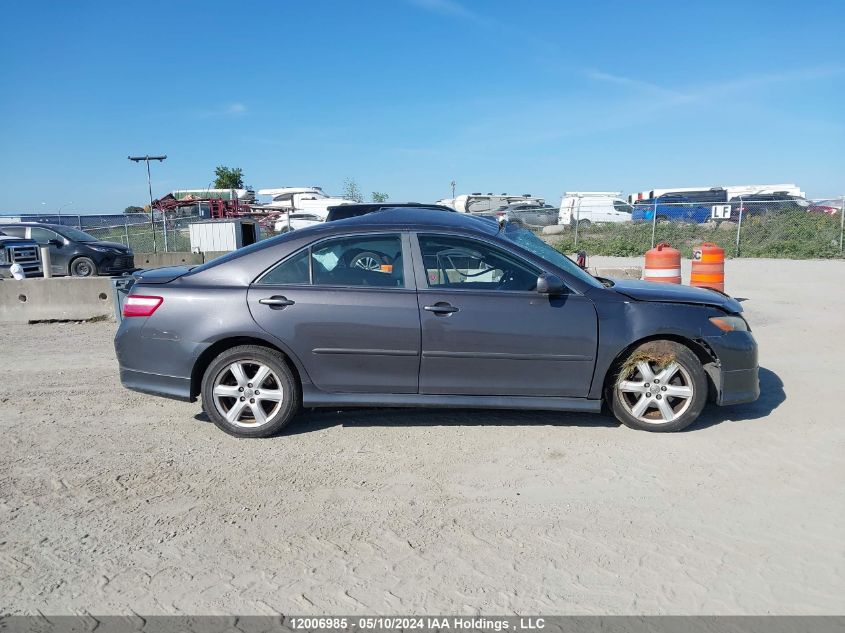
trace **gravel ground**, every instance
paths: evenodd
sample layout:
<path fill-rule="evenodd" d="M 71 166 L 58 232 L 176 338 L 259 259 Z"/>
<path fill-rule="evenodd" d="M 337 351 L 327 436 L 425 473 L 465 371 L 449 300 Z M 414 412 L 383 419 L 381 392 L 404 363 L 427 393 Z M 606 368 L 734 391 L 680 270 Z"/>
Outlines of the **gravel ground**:
<path fill-rule="evenodd" d="M 0 386 L 0 421 L 5 439 L 0 462 L 0 611 L 8 613 L 297 613 L 834 614 L 845 611 L 843 456 L 842 358 L 845 353 L 845 262 L 740 260 L 728 262 L 728 290 L 744 302 L 761 349 L 762 396 L 758 403 L 708 411 L 688 432 L 666 435 L 635 432 L 601 416 L 544 413 L 368 410 L 304 413 L 283 436 L 267 440 L 239 441 L 218 431 L 194 405 L 125 392 L 119 384 L 110 323 L 3 326 L 0 330 L 0 353 L 5 371 Z M 594 257 L 594 264 L 629 263 Z"/>

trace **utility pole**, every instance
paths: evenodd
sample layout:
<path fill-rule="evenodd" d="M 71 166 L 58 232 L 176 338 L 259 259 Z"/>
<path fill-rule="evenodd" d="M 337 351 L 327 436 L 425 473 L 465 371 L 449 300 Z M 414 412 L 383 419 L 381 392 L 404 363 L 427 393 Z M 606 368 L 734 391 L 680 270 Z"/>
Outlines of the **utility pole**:
<path fill-rule="evenodd" d="M 450 184 L 451 186 L 452 197 L 453 199 L 455 198 L 456 182 L 455 180 L 452 180 Z"/>
<path fill-rule="evenodd" d="M 156 243 L 154 217 L 153 201 L 151 185 L 150 162 L 152 160 L 162 162 L 167 159 L 167 155 L 159 156 L 152 156 L 147 155 L 143 156 L 128 156 L 128 159 L 137 163 L 144 161 L 146 164 L 148 179 L 148 185 L 150 205 L 150 213 L 153 242 L 153 252 L 156 252 Z M 166 225 L 165 228 L 165 240 L 166 238 Z"/>

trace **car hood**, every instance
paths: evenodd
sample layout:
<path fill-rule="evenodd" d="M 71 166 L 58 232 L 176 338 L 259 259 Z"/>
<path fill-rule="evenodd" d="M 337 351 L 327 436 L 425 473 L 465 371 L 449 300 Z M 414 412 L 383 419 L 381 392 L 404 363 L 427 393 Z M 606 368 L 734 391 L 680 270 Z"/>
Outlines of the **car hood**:
<path fill-rule="evenodd" d="M 112 249 L 117 250 L 121 252 L 127 252 L 131 249 L 120 243 L 105 241 L 97 240 L 99 241 L 85 242 L 86 245 Z"/>
<path fill-rule="evenodd" d="M 710 289 L 691 287 L 678 284 L 652 282 L 633 280 L 620 280 L 614 279 L 612 290 L 638 301 L 677 303 L 715 306 L 731 313 L 742 313 L 742 307 L 740 303 L 732 298 Z"/>

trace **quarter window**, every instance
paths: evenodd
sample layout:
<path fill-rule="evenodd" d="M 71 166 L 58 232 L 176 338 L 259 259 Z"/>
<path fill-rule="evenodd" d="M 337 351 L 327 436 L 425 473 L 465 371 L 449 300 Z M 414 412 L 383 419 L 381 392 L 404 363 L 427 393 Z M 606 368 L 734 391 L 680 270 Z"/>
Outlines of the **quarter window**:
<path fill-rule="evenodd" d="M 285 260 L 279 264 L 262 278 L 259 283 L 269 285 L 285 285 L 289 284 L 296 285 L 309 284 L 310 282 L 308 249 Z"/>
<path fill-rule="evenodd" d="M 476 290 L 531 291 L 536 289 L 537 278 L 541 271 L 522 261 L 482 242 L 449 236 L 419 235 L 419 243 L 425 269 L 427 283 L 430 288 L 444 288 Z"/>
<path fill-rule="evenodd" d="M 16 237 L 25 238 L 25 227 L 21 226 L 3 226 L 5 227 L 0 227 L 0 231 L 8 236 L 12 236 Z"/>

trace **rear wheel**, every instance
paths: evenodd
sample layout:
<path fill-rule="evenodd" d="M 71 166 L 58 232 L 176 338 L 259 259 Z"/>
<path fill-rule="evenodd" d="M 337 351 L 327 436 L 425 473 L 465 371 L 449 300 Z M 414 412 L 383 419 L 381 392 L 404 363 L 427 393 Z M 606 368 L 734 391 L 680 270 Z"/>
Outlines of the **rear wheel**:
<path fill-rule="evenodd" d="M 631 428 L 657 432 L 668 432 L 677 431 L 687 427 L 697 419 L 706 403 L 708 394 L 708 384 L 706 375 L 700 361 L 690 349 L 674 341 L 653 341 L 637 347 L 624 362 L 615 382 L 610 400 L 613 413 L 618 420 Z"/>
<path fill-rule="evenodd" d="M 202 401 L 204 409 L 216 426 L 227 433 L 240 437 L 267 437 L 279 431 L 292 419 L 299 407 L 299 394 L 295 379 L 283 356 L 275 350 L 258 346 L 239 346 L 221 353 L 207 368 L 202 381 Z"/>
<path fill-rule="evenodd" d="M 80 257 L 72 261 L 70 268 L 70 275 L 77 277 L 85 277 L 96 276 L 98 272 L 97 267 L 94 261 L 87 257 Z"/>

